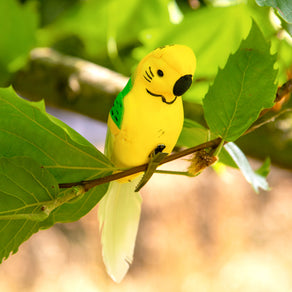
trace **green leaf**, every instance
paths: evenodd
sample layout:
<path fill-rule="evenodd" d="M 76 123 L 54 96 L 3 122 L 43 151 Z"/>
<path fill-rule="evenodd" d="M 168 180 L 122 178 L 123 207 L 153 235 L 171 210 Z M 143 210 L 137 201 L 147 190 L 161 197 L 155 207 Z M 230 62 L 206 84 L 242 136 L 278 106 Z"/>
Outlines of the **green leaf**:
<path fill-rule="evenodd" d="M 27 5 L 21 5 L 17 0 L 0 0 L 0 73 L 0 86 L 4 86 L 8 84 L 12 73 L 19 69 L 24 63 L 28 52 L 32 49 L 36 42 L 35 37 L 37 26 L 37 20 L 38 22 L 37 14 Z"/>
<path fill-rule="evenodd" d="M 257 4 L 261 6 L 269 6 L 277 9 L 280 14 L 288 23 L 292 23 L 292 4 L 291 0 L 256 0 Z"/>
<path fill-rule="evenodd" d="M 31 159 L 23 157 L 7 158 L 0 158 L 0 159 L 0 231 L 1 235 L 0 240 L 0 262 L 10 254 L 16 252 L 20 244 L 27 239 L 34 233 L 38 231 L 40 224 L 39 222 L 45 219 L 48 216 L 41 207 L 49 201 L 55 201 L 59 190 L 58 185 L 54 177 L 44 168 Z"/>
<path fill-rule="evenodd" d="M 177 145 L 183 147 L 192 147 L 196 145 L 202 144 L 210 139 L 210 131 L 206 128 L 200 124 L 195 121 L 186 118 L 185 117 L 182 131 L 177 142 Z"/>
<path fill-rule="evenodd" d="M 16 95 L 12 88 L 0 89 L 0 155 L 7 157 L 19 156 L 21 155 L 30 157 L 39 162 L 55 176 L 59 183 L 72 182 L 89 179 L 103 175 L 113 169 L 111 162 L 89 142 L 71 128 L 42 110 L 33 103 L 23 100 Z"/>
<path fill-rule="evenodd" d="M 66 189 L 59 192 L 59 187 L 57 182 L 51 173 L 32 159 L 27 157 L 22 157 L 6 158 L 2 157 L 0 160 L 0 230 L 1 234 L 0 241 L 0 262 L 10 254 L 16 252 L 20 244 L 26 240 L 34 233 L 41 229 L 50 228 L 55 222 L 69 222 L 78 219 L 88 212 L 88 203 L 81 200 L 84 198 L 91 201 L 90 204 L 93 205 L 102 197 L 103 193 L 97 192 L 96 188 L 85 194 L 83 187 L 74 187 L 70 189 Z M 71 209 L 66 207 L 73 205 Z M 106 190 L 106 186 L 102 187 Z"/>
<path fill-rule="evenodd" d="M 258 117 L 261 111 L 265 108 L 272 107 L 277 87 L 275 81 L 277 72 L 273 69 L 276 57 L 270 54 L 270 46 L 266 42 L 258 27 L 253 23 L 249 36 L 243 41 L 235 54 L 230 56 L 225 67 L 219 71 L 214 82 L 203 101 L 203 106 L 207 123 L 212 133 L 223 138 L 225 141 L 234 141 L 242 135 Z"/>
<path fill-rule="evenodd" d="M 54 117 L 46 113 L 42 104 L 37 104 L 26 101 L 17 96 L 12 88 L 0 89 L 0 156 L 6 157 L 23 156 L 29 157 L 35 160 L 53 175 L 59 183 L 78 182 L 84 180 L 92 179 L 110 174 L 114 169 L 110 161 L 90 143 L 84 138 L 68 126 Z M 51 225 L 56 222 L 73 221 L 77 220 L 91 210 L 105 193 L 108 185 L 99 186 L 88 192 L 79 200 L 61 205 L 53 211 L 48 220 L 51 220 Z"/>
<path fill-rule="evenodd" d="M 260 171 L 253 171 L 246 157 L 242 151 L 238 148 L 238 146 L 231 142 L 227 144 L 224 147 L 228 152 L 238 166 L 245 178 L 252 186 L 257 193 L 259 192 L 259 188 L 262 188 L 264 190 L 269 190 L 269 186 L 266 177 L 269 171 L 267 171 L 269 166 L 268 162 L 265 162 L 263 166 L 260 169 Z M 265 169 L 264 176 L 262 170 Z"/>
<path fill-rule="evenodd" d="M 271 162 L 270 158 L 267 158 L 261 166 L 261 167 L 256 170 L 255 172 L 259 175 L 265 177 L 267 177 L 270 172 Z"/>
<path fill-rule="evenodd" d="M 56 208 L 44 222 L 42 222 L 41 229 L 45 229 L 57 222 L 62 223 L 77 221 L 78 220 L 89 212 L 100 200 L 106 192 L 109 184 L 103 184 L 90 190 L 81 196 L 81 197 L 65 203 L 60 206 L 61 207 Z M 62 193 L 63 196 L 67 196 L 73 189 L 65 189 Z"/>

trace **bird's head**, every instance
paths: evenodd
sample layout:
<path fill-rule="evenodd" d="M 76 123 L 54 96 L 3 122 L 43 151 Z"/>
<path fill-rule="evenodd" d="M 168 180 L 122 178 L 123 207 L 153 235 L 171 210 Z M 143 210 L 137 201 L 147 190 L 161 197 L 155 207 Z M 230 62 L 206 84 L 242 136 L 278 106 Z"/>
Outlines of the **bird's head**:
<path fill-rule="evenodd" d="M 139 83 L 149 95 L 160 98 L 163 103 L 170 104 L 174 103 L 177 97 L 183 95 L 189 88 L 191 86 L 196 65 L 196 59 L 194 53 L 189 47 L 182 45 L 169 45 L 167 46 L 161 47 L 151 52 L 141 60 L 134 74 L 134 83 Z"/>

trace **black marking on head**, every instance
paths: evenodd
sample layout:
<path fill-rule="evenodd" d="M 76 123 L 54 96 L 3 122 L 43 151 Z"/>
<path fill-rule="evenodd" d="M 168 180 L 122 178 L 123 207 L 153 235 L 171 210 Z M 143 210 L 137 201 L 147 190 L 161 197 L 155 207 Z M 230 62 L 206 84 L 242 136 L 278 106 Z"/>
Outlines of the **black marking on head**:
<path fill-rule="evenodd" d="M 145 72 L 146 74 L 149 79 L 152 80 L 152 78 L 146 70 Z"/>
<path fill-rule="evenodd" d="M 173 94 L 177 96 L 181 96 L 182 95 L 188 90 L 192 83 L 192 76 L 190 73 L 179 78 L 176 82 L 173 88 Z"/>
<path fill-rule="evenodd" d="M 149 71 L 149 73 L 146 69 L 145 72 L 146 75 L 143 75 L 143 76 L 147 82 L 151 83 L 152 79 L 153 79 L 154 75 L 152 71 L 150 66 L 148 67 Z"/>
<path fill-rule="evenodd" d="M 153 93 L 146 88 L 147 93 L 153 96 L 160 97 L 161 97 L 162 101 L 163 102 L 169 105 L 172 104 L 176 101 L 177 97 L 176 95 L 175 97 L 172 101 L 168 102 L 167 102 L 165 97 L 162 95 Z"/>
<path fill-rule="evenodd" d="M 151 79 L 150 81 L 145 75 L 143 75 L 144 79 L 148 82 L 151 83 Z"/>
<path fill-rule="evenodd" d="M 163 71 L 160 69 L 157 70 L 157 74 L 159 77 L 163 77 L 164 75 Z"/>
<path fill-rule="evenodd" d="M 154 75 L 152 71 L 150 65 L 149 67 L 149 71 L 152 77 L 154 77 Z"/>

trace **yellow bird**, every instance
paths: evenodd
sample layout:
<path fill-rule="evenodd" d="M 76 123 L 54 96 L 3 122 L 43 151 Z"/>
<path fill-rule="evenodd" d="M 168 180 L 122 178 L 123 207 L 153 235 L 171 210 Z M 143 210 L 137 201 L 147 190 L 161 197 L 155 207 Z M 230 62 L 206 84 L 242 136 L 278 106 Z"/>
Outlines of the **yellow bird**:
<path fill-rule="evenodd" d="M 147 163 L 153 153 L 162 152 L 170 153 L 175 145 L 182 129 L 184 116 L 181 96 L 186 92 L 191 85 L 196 65 L 196 59 L 194 53 L 189 47 L 182 45 L 169 45 L 157 49 L 148 54 L 141 60 L 132 76 L 123 90 L 117 97 L 110 111 L 108 119 L 108 129 L 105 147 L 105 153 L 114 164 L 120 168 L 131 167 Z M 140 179 L 140 174 L 137 178 L 132 176 L 122 180 L 111 182 L 107 192 L 100 202 L 98 216 L 102 233 L 101 238 L 103 259 L 108 273 L 114 281 L 119 282 L 123 279 L 133 258 L 133 254 L 140 216 L 142 199 L 139 193 L 134 191 Z"/>

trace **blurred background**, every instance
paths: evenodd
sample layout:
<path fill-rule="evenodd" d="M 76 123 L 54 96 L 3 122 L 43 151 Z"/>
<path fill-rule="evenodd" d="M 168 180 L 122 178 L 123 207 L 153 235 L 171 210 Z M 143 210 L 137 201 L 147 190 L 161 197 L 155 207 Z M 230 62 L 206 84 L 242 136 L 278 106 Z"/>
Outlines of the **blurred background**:
<path fill-rule="evenodd" d="M 45 292 L 56 291 L 65 292 L 84 291 L 88 292 L 101 291 L 147 291 L 217 292 L 230 291 L 243 292 L 250 291 L 261 292 L 292 291 L 292 172 L 273 166 L 268 179 L 272 191 L 256 194 L 238 170 L 228 168 L 219 174 L 209 168 L 196 178 L 156 174 L 142 190 L 143 204 L 142 213 L 133 264 L 124 280 L 119 284 L 113 283 L 106 273 L 101 256 L 100 236 L 97 218 L 97 207 L 77 222 L 64 224 L 58 224 L 47 230 L 41 231 L 34 235 L 20 247 L 19 251 L 0 265 L 0 292 Z M 65 122 L 69 118 L 80 133 L 95 143 L 102 151 L 105 127 L 93 121 L 62 112 Z M 167 164 L 164 169 L 185 170 L 188 164 L 185 160 Z M 259 161 L 251 160 L 253 167 L 258 167 Z M 60 112 L 52 111 L 58 116 Z"/>
<path fill-rule="evenodd" d="M 268 179 L 271 191 L 256 194 L 237 169 L 222 166 L 215 172 L 211 167 L 195 178 L 156 174 L 142 190 L 143 203 L 141 219 L 133 263 L 126 277 L 118 286 L 107 276 L 102 260 L 96 207 L 77 222 L 56 225 L 47 230 L 38 232 L 22 245 L 17 253 L 2 263 L 0 267 L 0 292 L 89 291 L 140 291 L 265 292 L 292 291 L 292 116 L 288 112 L 275 121 L 240 139 L 237 143 L 248 156 L 254 169 L 258 168 L 266 157 L 271 157 L 272 167 Z M 177 42 L 188 45 L 195 51 L 198 61 L 195 83 L 184 99 L 186 117 L 205 125 L 201 103 L 219 68 L 224 66 L 229 55 L 235 52 L 241 41 L 249 32 L 252 17 L 257 23 L 272 47 L 272 53 L 277 53 L 278 81 L 280 86 L 292 77 L 291 24 L 276 11 L 268 7 L 261 7 L 253 0 L 248 1 L 120 0 L 27 0 L 0 0 L 0 86 L 11 84 L 24 97 L 33 100 L 45 99 L 48 111 L 68 124 L 102 151 L 104 146 L 107 113 L 115 96 L 121 89 L 140 58 L 156 47 Z M 164 169 L 185 170 L 189 164 L 185 159 L 164 165 Z M 288 95 L 284 104 L 277 105 L 275 112 L 292 106 Z"/>

